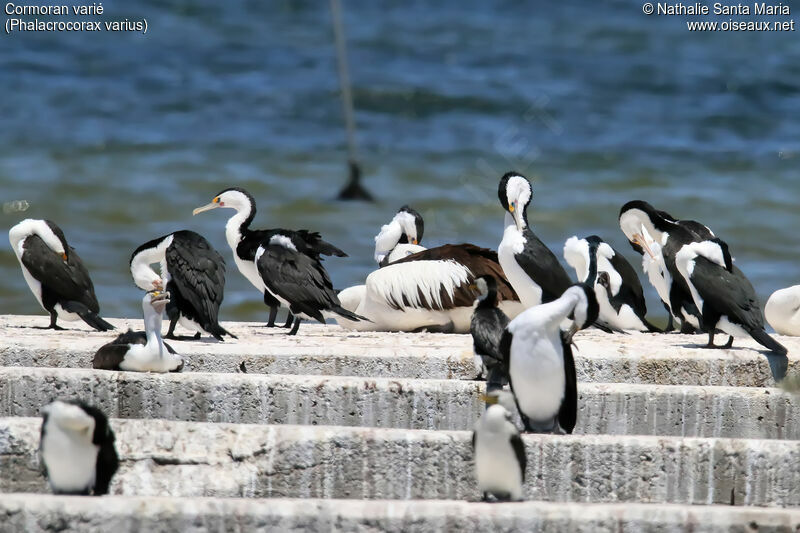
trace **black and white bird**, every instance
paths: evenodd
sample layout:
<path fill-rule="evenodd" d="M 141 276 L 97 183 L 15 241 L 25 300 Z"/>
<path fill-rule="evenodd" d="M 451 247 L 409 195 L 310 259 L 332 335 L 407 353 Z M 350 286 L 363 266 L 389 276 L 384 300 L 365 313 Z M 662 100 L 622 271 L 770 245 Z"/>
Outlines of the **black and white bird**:
<path fill-rule="evenodd" d="M 779 334 L 793 336 L 800 336 L 800 284 L 786 288 L 777 290 L 769 297 L 765 307 L 765 316 L 767 321 L 775 330 Z"/>
<path fill-rule="evenodd" d="M 571 344 L 574 333 L 593 323 L 598 317 L 599 309 L 594 290 L 583 283 L 570 286 L 557 300 L 527 309 L 508 324 L 501 342 L 501 348 L 509 375 L 509 382 L 526 431 L 533 432 L 563 432 L 572 433 L 577 421 L 577 394 L 576 373 Z M 560 324 L 567 318 L 574 319 L 568 332 L 561 331 Z"/>
<path fill-rule="evenodd" d="M 50 323 L 47 329 L 64 329 L 57 325 L 57 319 L 72 321 L 80 319 L 98 331 L 107 331 L 115 328 L 99 316 L 99 306 L 88 271 L 83 262 L 73 248 L 69 246 L 62 230 L 50 220 L 25 219 L 10 229 L 9 234 L 10 243 L 20 263 L 24 278 L 40 305 L 50 314 Z"/>
<path fill-rule="evenodd" d="M 221 341 L 225 335 L 237 338 L 225 330 L 218 322 L 219 309 L 224 296 L 225 276 L 225 263 L 223 258 L 204 237 L 190 230 L 180 230 L 149 241 L 138 247 L 131 256 L 130 268 L 135 284 L 143 290 L 166 290 L 170 295 L 170 301 L 166 308 L 166 314 L 170 321 L 166 338 L 176 338 L 174 332 L 177 324 L 196 332 L 195 339 L 199 339 L 203 332 Z M 156 262 L 161 266 L 159 275 L 150 266 Z"/>
<path fill-rule="evenodd" d="M 146 293 L 142 301 L 145 328 L 145 332 L 135 332 L 131 330 L 121 334 L 111 342 L 102 346 L 94 355 L 93 368 L 98 369 L 149 372 L 178 372 L 182 370 L 184 363 L 182 357 L 176 353 L 174 349 L 163 341 L 161 334 L 163 312 L 170 302 L 169 293 L 153 290 Z"/>
<path fill-rule="evenodd" d="M 226 239 L 232 250 L 235 262 L 239 270 L 263 296 L 264 302 L 271 309 L 267 327 L 273 326 L 281 300 L 268 290 L 259 272 L 255 262 L 256 251 L 262 244 L 269 243 L 274 236 L 287 237 L 291 240 L 299 239 L 304 242 L 304 252 L 319 262 L 321 255 L 344 257 L 348 256 L 343 251 L 323 240 L 318 233 L 305 230 L 296 231 L 283 229 L 252 230 L 250 226 L 256 214 L 256 204 L 252 195 L 242 188 L 235 187 L 224 190 L 217 194 L 209 204 L 194 209 L 193 215 L 216 208 L 231 208 L 237 212 L 228 220 L 225 229 Z M 292 327 L 294 318 L 290 311 L 284 327 Z"/>
<path fill-rule="evenodd" d="M 700 328 L 701 317 L 687 285 L 675 268 L 675 254 L 685 244 L 711 239 L 716 237 L 709 228 L 701 223 L 691 220 L 677 220 L 668 213 L 656 209 L 648 203 L 639 199 L 625 203 L 620 210 L 619 223 L 622 230 L 634 250 L 641 255 L 648 254 L 653 260 L 650 266 L 652 271 L 646 273 L 661 297 L 666 288 L 670 298 L 665 304 L 673 317 L 681 322 L 681 332 L 689 333 Z M 652 241 L 659 245 L 660 256 L 647 245 Z M 663 282 L 659 281 L 657 272 L 670 274 L 662 277 Z M 644 260 L 643 264 L 644 268 L 649 260 Z"/>
<path fill-rule="evenodd" d="M 514 409 L 513 402 L 509 392 L 496 389 L 488 392 L 484 397 L 487 407 L 475 426 L 472 438 L 476 479 L 483 501 L 490 501 L 490 496 L 494 497 L 496 501 L 523 500 L 523 487 L 527 462 L 524 445 L 517 428 L 511 421 L 511 414 Z"/>
<path fill-rule="evenodd" d="M 427 249 L 420 245 L 424 231 L 424 222 L 422 217 L 418 212 L 407 205 L 403 205 L 397 212 L 389 224 L 383 225 L 380 232 L 375 238 L 375 249 L 374 258 L 377 264 L 381 267 L 418 252 Z"/>
<path fill-rule="evenodd" d="M 498 248 L 499 261 L 507 278 L 517 293 L 522 304 L 526 308 L 555 300 L 571 285 L 572 281 L 551 250 L 530 229 L 527 219 L 527 209 L 532 197 L 531 183 L 523 176 L 514 172 L 508 172 L 500 180 L 498 194 L 501 205 L 506 212 L 504 221 L 505 227 L 502 240 Z"/>
<path fill-rule="evenodd" d="M 324 268 L 319 257 L 301 236 L 293 232 L 276 233 L 258 247 L 254 258 L 258 272 L 267 290 L 276 297 L 281 304 L 289 308 L 291 314 L 295 316 L 293 326 L 289 334 L 296 334 L 302 319 L 313 319 L 325 324 L 325 317 L 335 317 L 357 322 L 364 321 L 364 317 L 342 307 L 328 274 Z"/>
<path fill-rule="evenodd" d="M 475 308 L 471 319 L 470 330 L 473 341 L 473 346 L 476 367 L 479 371 L 478 378 L 485 377 L 487 381 L 487 391 L 497 388 L 502 388 L 507 381 L 507 371 L 503 365 L 503 356 L 500 350 L 500 345 L 504 330 L 509 322 L 509 317 L 498 308 L 497 282 L 493 276 L 489 275 L 477 277 L 474 284 L 478 292 Z"/>
<path fill-rule="evenodd" d="M 765 332 L 763 315 L 754 288 L 738 267 L 734 266 L 727 244 L 718 237 L 700 242 L 691 242 L 683 245 L 675 256 L 675 263 L 678 271 L 688 285 L 694 302 L 701 313 L 703 329 L 709 333 L 708 348 L 728 348 L 732 346 L 734 337 L 750 337 L 773 352 L 783 355 L 787 354 L 787 349 Z M 717 329 L 731 336 L 725 346 L 716 346 L 713 341 Z"/>
<path fill-rule="evenodd" d="M 118 457 L 115 447 L 115 437 L 106 417 L 100 410 L 79 400 L 57 400 L 43 407 L 39 452 L 42 470 L 53 492 L 57 494 L 88 495 L 103 495 L 108 493 L 110 482 L 119 465 Z"/>
<path fill-rule="evenodd" d="M 633 267 L 620 253 L 596 235 L 583 238 L 571 237 L 565 243 L 563 252 L 565 261 L 576 271 L 578 281 L 594 288 L 599 306 L 599 321 L 612 329 L 646 331 L 660 331 L 646 319 L 646 303 L 642 287 Z"/>
<path fill-rule="evenodd" d="M 514 290 L 505 278 L 494 251 L 469 244 L 441 246 L 425 250 L 398 260 L 369 274 L 364 285 L 347 288 L 338 295 L 343 306 L 367 318 L 369 322 L 355 322 L 337 318 L 337 322 L 345 328 L 366 331 L 422 331 L 456 333 L 469 333 L 477 290 L 469 287 L 481 275 L 492 275 L 497 281 L 498 307 L 509 316 L 515 316 L 523 309 Z"/>

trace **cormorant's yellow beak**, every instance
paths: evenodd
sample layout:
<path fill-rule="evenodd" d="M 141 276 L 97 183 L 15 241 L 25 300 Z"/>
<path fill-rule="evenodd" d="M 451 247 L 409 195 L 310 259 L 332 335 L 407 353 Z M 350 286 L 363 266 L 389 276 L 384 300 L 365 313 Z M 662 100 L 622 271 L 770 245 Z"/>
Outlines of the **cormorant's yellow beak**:
<path fill-rule="evenodd" d="M 212 202 L 203 206 L 194 209 L 192 213 L 193 215 L 197 215 L 199 213 L 220 207 L 220 202 L 219 197 L 215 197 Z"/>
<path fill-rule="evenodd" d="M 415 238 L 411 240 L 411 242 L 413 245 L 417 245 L 418 244 L 418 240 Z"/>
<path fill-rule="evenodd" d="M 61 254 L 62 259 L 63 261 L 67 261 L 68 259 L 68 257 L 66 253 L 65 252 Z"/>
<path fill-rule="evenodd" d="M 468 287 L 470 290 L 477 291 L 478 289 L 477 285 L 475 283 L 471 283 Z"/>
<path fill-rule="evenodd" d="M 515 210 L 514 204 L 513 203 L 509 205 L 508 209 L 510 213 L 513 213 Z"/>
<path fill-rule="evenodd" d="M 655 259 L 655 256 L 648 244 L 644 238 L 641 234 L 638 233 L 633 235 L 633 242 L 638 245 L 645 250 L 645 251 L 651 258 Z"/>

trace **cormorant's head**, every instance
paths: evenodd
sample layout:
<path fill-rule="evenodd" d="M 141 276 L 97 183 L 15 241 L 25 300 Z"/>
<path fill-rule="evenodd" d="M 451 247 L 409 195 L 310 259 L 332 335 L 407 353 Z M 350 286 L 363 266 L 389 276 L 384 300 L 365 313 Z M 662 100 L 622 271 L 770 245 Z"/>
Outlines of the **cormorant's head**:
<path fill-rule="evenodd" d="M 498 196 L 502 206 L 513 218 L 519 231 L 526 227 L 525 212 L 532 197 L 532 191 L 530 183 L 527 178 L 516 172 L 508 172 L 501 178 L 498 189 Z"/>
<path fill-rule="evenodd" d="M 675 220 L 672 216 L 665 212 L 657 210 L 649 203 L 639 200 L 635 200 L 627 203 L 620 209 L 619 220 L 620 227 L 634 250 L 642 256 L 645 252 L 652 257 L 655 256 L 649 246 L 650 242 L 661 242 L 664 233 Z"/>
<path fill-rule="evenodd" d="M 488 298 L 496 302 L 497 286 L 495 278 L 490 275 L 482 275 L 475 279 L 474 283 L 469 286 L 478 292 L 478 301 L 484 301 Z"/>
<path fill-rule="evenodd" d="M 408 205 L 404 205 L 398 211 L 393 220 L 399 223 L 403 231 L 403 235 L 399 242 L 417 245 L 421 243 L 424 232 L 424 222 L 422 216 Z"/>
<path fill-rule="evenodd" d="M 197 208 L 193 210 L 193 215 L 213 209 L 222 207 L 227 208 L 232 208 L 238 211 L 255 211 L 255 202 L 253 196 L 245 190 L 237 187 L 228 188 L 220 192 L 213 198 L 211 202 L 203 206 Z"/>

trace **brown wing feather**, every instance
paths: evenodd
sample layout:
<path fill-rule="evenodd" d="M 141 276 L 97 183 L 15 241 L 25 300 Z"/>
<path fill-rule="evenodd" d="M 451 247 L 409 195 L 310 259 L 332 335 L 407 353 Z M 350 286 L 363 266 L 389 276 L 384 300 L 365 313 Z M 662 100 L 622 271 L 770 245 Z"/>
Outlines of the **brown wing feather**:
<path fill-rule="evenodd" d="M 506 278 L 498 260 L 497 253 L 492 250 L 467 243 L 454 245 L 449 244 L 425 250 L 408 256 L 392 263 L 395 264 L 424 260 L 453 260 L 467 267 L 472 274 L 470 282 L 483 275 L 491 275 L 497 280 L 498 301 L 507 300 L 515 301 L 519 299 L 516 293 Z M 455 307 L 471 306 L 477 296 L 476 292 L 469 289 L 467 284 L 463 284 L 454 290 L 454 296 L 452 300 L 445 290 L 441 288 L 441 299 L 444 309 L 449 309 Z"/>

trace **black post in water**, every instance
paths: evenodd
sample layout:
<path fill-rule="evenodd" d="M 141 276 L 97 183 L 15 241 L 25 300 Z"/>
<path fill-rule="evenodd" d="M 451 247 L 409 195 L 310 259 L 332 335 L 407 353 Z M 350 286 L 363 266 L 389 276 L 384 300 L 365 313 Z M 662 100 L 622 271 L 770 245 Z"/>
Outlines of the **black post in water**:
<path fill-rule="evenodd" d="M 361 170 L 357 158 L 354 113 L 346 52 L 346 47 L 341 14 L 340 0 L 331 0 L 331 8 L 338 69 L 343 111 L 347 133 L 347 141 L 349 176 L 348 182 L 338 195 L 338 200 L 360 200 L 373 201 L 373 196 L 360 184 Z"/>

